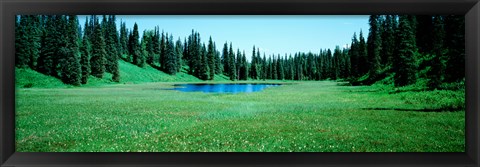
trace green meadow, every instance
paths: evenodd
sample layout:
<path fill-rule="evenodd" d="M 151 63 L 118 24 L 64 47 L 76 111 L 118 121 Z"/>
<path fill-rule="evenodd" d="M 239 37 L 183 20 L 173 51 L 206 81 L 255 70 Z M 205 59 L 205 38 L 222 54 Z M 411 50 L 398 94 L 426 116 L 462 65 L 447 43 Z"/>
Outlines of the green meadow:
<path fill-rule="evenodd" d="M 79 87 L 65 85 L 57 79 L 45 76 L 32 70 L 16 69 L 16 151 L 21 152 L 465 152 L 465 92 L 448 90 L 420 91 L 406 87 L 399 89 L 388 85 L 376 84 L 372 86 L 345 86 L 343 82 L 327 81 L 254 81 L 285 84 L 252 93 L 225 94 L 194 92 L 181 92 L 167 89 L 177 83 L 204 82 L 182 72 L 172 76 L 157 71 L 149 66 L 142 69 L 122 61 L 120 65 L 123 83 L 113 83 L 105 79 L 92 78 L 87 85 Z M 221 76 L 216 76 L 218 82 L 229 82 Z M 143 70 L 141 74 L 137 70 Z"/>

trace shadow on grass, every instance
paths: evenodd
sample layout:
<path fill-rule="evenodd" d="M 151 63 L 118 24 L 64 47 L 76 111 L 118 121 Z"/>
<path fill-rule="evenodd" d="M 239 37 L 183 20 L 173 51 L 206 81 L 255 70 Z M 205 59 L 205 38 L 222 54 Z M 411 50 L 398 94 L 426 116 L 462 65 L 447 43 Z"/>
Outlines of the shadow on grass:
<path fill-rule="evenodd" d="M 429 90 L 423 89 L 412 89 L 410 90 L 395 90 L 388 93 L 390 94 L 394 94 L 406 92 L 426 92 Z"/>
<path fill-rule="evenodd" d="M 422 112 L 452 112 L 461 111 L 462 109 L 451 107 L 453 108 L 447 108 L 429 109 L 415 109 L 397 108 L 360 108 L 363 110 L 387 110 L 404 111 Z"/>
<path fill-rule="evenodd" d="M 349 90 L 344 92 L 379 92 L 384 91 L 380 89 L 376 89 L 374 90 Z"/>

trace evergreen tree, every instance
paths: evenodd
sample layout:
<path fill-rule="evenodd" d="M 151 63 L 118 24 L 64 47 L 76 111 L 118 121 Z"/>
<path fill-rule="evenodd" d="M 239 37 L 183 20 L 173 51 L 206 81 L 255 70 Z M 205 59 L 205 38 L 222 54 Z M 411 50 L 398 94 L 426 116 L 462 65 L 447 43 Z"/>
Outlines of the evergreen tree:
<path fill-rule="evenodd" d="M 250 74 L 251 78 L 255 80 L 258 79 L 258 69 L 256 53 L 255 46 L 253 46 L 253 50 L 250 70 Z"/>
<path fill-rule="evenodd" d="M 386 15 L 385 17 L 385 21 L 383 25 L 382 42 L 382 52 L 383 56 L 381 60 L 382 60 L 382 64 L 385 65 L 391 66 L 394 52 L 395 50 L 395 40 L 396 20 L 394 16 L 392 15 Z"/>
<path fill-rule="evenodd" d="M 342 52 L 343 61 L 344 63 L 342 67 L 342 78 L 349 78 L 351 74 L 351 64 L 349 54 L 350 50 L 346 48 L 344 48 L 344 50 Z"/>
<path fill-rule="evenodd" d="M 216 69 L 215 67 L 216 63 L 215 58 L 216 50 L 215 50 L 213 42 L 211 36 L 208 43 L 208 49 L 207 54 L 209 70 L 209 80 L 214 80 L 215 70 Z"/>
<path fill-rule="evenodd" d="M 176 70 L 177 72 L 181 72 L 181 70 L 183 62 L 183 45 L 180 39 L 180 38 L 176 41 L 175 48 L 175 52 L 176 50 L 175 55 L 177 56 L 176 61 Z"/>
<path fill-rule="evenodd" d="M 236 71 L 235 56 L 235 55 L 233 51 L 232 44 L 233 43 L 230 43 L 230 47 L 228 53 L 228 60 L 229 74 L 230 80 L 234 80 L 238 77 L 236 77 L 237 73 Z"/>
<path fill-rule="evenodd" d="M 367 48 L 364 37 L 362 32 L 360 29 L 359 41 L 357 49 L 356 47 L 358 54 L 358 70 L 359 76 L 363 76 L 364 75 L 369 71 L 368 66 L 369 63 L 368 62 Z"/>
<path fill-rule="evenodd" d="M 280 55 L 278 55 L 277 60 L 278 74 L 278 78 L 279 80 L 283 80 L 285 79 L 284 70 L 283 60 L 280 57 Z"/>
<path fill-rule="evenodd" d="M 278 78 L 277 62 L 277 61 L 274 55 L 270 56 L 274 58 L 272 58 L 273 61 L 271 62 L 272 66 L 271 65 L 272 70 L 271 71 L 272 79 L 277 80 Z"/>
<path fill-rule="evenodd" d="M 290 72 L 288 72 L 289 76 L 288 79 L 290 80 L 294 80 L 294 76 L 295 72 L 294 69 L 295 69 L 293 61 L 292 55 L 289 55 L 288 61 L 289 67 L 288 71 Z"/>
<path fill-rule="evenodd" d="M 266 59 L 265 52 L 263 55 L 263 60 L 261 60 L 261 68 L 258 68 L 261 70 L 259 70 L 261 73 L 260 77 L 262 80 L 266 80 L 267 74 L 267 64 L 268 66 Z M 257 50 L 257 54 L 260 60 L 260 52 L 258 48 Z"/>
<path fill-rule="evenodd" d="M 61 79 L 64 83 L 74 85 L 81 85 L 81 70 L 79 50 L 78 41 L 78 21 L 77 16 L 71 14 L 68 18 L 67 29 L 66 31 L 67 43 L 65 47 L 60 48 L 60 56 L 64 59 L 61 63 Z"/>
<path fill-rule="evenodd" d="M 340 73 L 339 74 L 340 69 L 338 68 L 340 68 L 339 61 L 341 58 L 342 54 L 339 46 L 336 46 L 334 50 L 332 66 L 332 74 L 331 78 L 334 80 L 335 80 L 339 79 Z"/>
<path fill-rule="evenodd" d="M 42 38 L 42 46 L 40 50 L 40 56 L 38 60 L 37 67 L 38 65 L 38 71 L 44 74 L 48 75 L 55 76 L 56 70 L 55 72 L 54 60 L 57 49 L 57 43 L 58 41 L 56 36 L 55 27 L 55 16 L 49 15 L 46 19 L 45 28 L 41 38 Z"/>
<path fill-rule="evenodd" d="M 215 60 L 216 62 L 215 68 L 216 66 L 215 73 L 218 74 L 223 74 L 223 66 L 222 61 L 220 56 L 221 54 L 217 49 L 215 52 L 215 58 L 216 56 Z M 214 48 L 216 48 L 215 46 L 215 42 L 214 44 Z"/>
<path fill-rule="evenodd" d="M 445 55 L 444 57 L 445 52 L 444 41 L 445 35 L 444 22 L 442 17 L 440 16 L 435 16 L 433 20 L 433 24 L 432 49 L 433 58 L 431 61 L 431 68 L 429 71 L 427 76 L 429 80 L 428 85 L 429 89 L 438 89 L 442 83 L 445 75 Z"/>
<path fill-rule="evenodd" d="M 229 72 L 230 74 L 229 58 L 229 56 L 228 45 L 226 41 L 223 48 L 222 57 L 222 62 L 224 69 L 224 71 L 223 69 L 225 75 L 230 77 Z"/>
<path fill-rule="evenodd" d="M 142 64 L 138 61 L 142 58 L 140 58 L 141 54 L 141 49 L 139 39 L 138 25 L 135 22 L 134 26 L 130 42 L 130 53 L 132 56 L 132 63 L 135 65 L 139 66 Z"/>
<path fill-rule="evenodd" d="M 394 59 L 393 69 L 395 73 L 394 82 L 395 86 L 403 86 L 412 84 L 416 82 L 416 68 L 414 60 L 415 55 L 416 51 L 415 38 L 415 31 L 411 25 L 413 21 L 407 16 L 399 16 L 399 27 L 397 31 L 398 36 L 396 45 L 398 46 Z"/>
<path fill-rule="evenodd" d="M 105 70 L 105 64 L 106 58 L 105 58 L 107 54 L 105 49 L 106 45 L 103 33 L 97 17 L 95 15 L 94 28 L 94 32 L 92 35 L 92 47 L 92 56 L 90 60 L 91 70 L 91 75 L 98 78 L 103 78 L 103 77 Z"/>
<path fill-rule="evenodd" d="M 433 24 L 433 17 L 430 15 L 418 15 L 417 17 L 418 23 L 416 27 L 416 42 L 419 53 L 426 54 L 432 54 L 432 45 L 435 41 L 432 40 L 432 36 L 435 35 L 432 30 L 434 29 Z"/>
<path fill-rule="evenodd" d="M 449 82 L 453 82 L 460 81 L 465 78 L 465 23 L 465 19 L 463 15 L 449 15 L 445 17 L 445 29 L 446 33 L 445 38 L 445 46 L 448 50 L 446 54 L 448 58 L 447 61 L 445 81 Z"/>
<path fill-rule="evenodd" d="M 236 58 L 234 63 L 236 64 L 236 80 L 240 80 L 241 75 L 240 72 L 241 74 L 241 70 L 242 62 L 241 61 L 242 55 L 239 48 L 238 50 L 237 48 L 237 53 Z"/>
<path fill-rule="evenodd" d="M 54 27 L 52 30 L 48 30 L 52 32 L 53 32 L 53 36 L 55 40 L 54 45 L 55 48 L 52 50 L 54 51 L 53 58 L 53 71 L 52 76 L 59 78 L 61 78 L 62 70 L 64 63 L 66 60 L 65 52 L 61 52 L 60 48 L 61 49 L 67 47 L 68 40 L 67 33 L 67 27 L 68 21 L 66 16 L 62 15 L 56 15 L 54 18 Z"/>
<path fill-rule="evenodd" d="M 125 22 L 122 22 L 120 28 L 120 38 L 119 36 L 120 47 L 119 52 L 122 56 L 122 58 L 124 54 L 125 55 L 129 54 L 128 51 L 128 36 L 127 31 L 128 33 Z"/>
<path fill-rule="evenodd" d="M 41 31 L 40 20 L 39 16 L 27 15 L 20 16 L 20 21 L 16 29 L 15 40 L 16 59 L 15 63 L 16 67 L 24 68 L 29 67 L 36 70 L 37 60 L 40 55 L 41 39 Z"/>
<path fill-rule="evenodd" d="M 209 74 L 209 70 L 207 54 L 207 50 L 205 45 L 203 44 L 200 48 L 199 60 L 197 64 L 196 63 L 197 68 L 196 71 L 198 71 L 197 77 L 200 79 L 204 80 L 208 80 Z"/>
<path fill-rule="evenodd" d="M 155 27 L 154 33 L 151 42 L 152 42 L 153 52 L 153 56 L 151 60 L 150 59 L 151 63 L 150 65 L 154 65 L 155 63 L 160 61 L 159 58 L 159 57 L 161 53 L 160 41 L 160 37 L 159 26 Z M 182 47 L 181 49 L 183 49 Z"/>
<path fill-rule="evenodd" d="M 67 48 L 68 42 L 69 42 L 68 37 L 68 21 L 66 16 L 64 15 L 57 15 L 55 21 L 55 28 L 54 33 L 55 31 L 55 37 L 57 41 L 56 46 L 55 55 L 53 60 L 54 66 L 54 76 L 58 78 L 62 78 L 62 71 L 64 67 L 64 65 L 66 65 L 65 61 L 67 61 L 68 57 L 69 56 L 65 56 L 70 53 L 66 50 L 60 50 L 63 48 Z"/>
<path fill-rule="evenodd" d="M 245 52 L 243 52 L 241 62 L 242 62 L 241 71 L 241 75 L 240 79 L 243 80 L 248 80 L 248 63 L 246 57 Z"/>
<path fill-rule="evenodd" d="M 169 38 L 167 35 L 166 41 L 166 45 L 164 57 L 165 60 L 164 61 L 165 63 L 164 72 L 171 75 L 175 75 L 177 71 L 177 67 L 176 60 L 177 56 L 175 53 L 175 48 L 172 35 L 171 34 Z"/>
<path fill-rule="evenodd" d="M 81 81 L 82 84 L 87 84 L 89 75 L 90 75 L 91 70 L 90 67 L 90 59 L 92 47 L 90 42 L 88 36 L 86 35 L 87 33 L 84 34 L 80 49 L 81 54 L 81 58 L 80 61 L 82 74 Z"/>
<path fill-rule="evenodd" d="M 166 56 L 167 42 L 166 37 L 163 31 L 162 32 L 160 40 L 160 48 L 159 63 L 162 70 L 165 71 L 166 67 Z M 192 65 L 191 68 L 193 68 Z"/>
<path fill-rule="evenodd" d="M 358 71 L 359 66 L 358 61 L 358 42 L 356 33 L 353 33 L 352 42 L 352 43 L 350 46 L 350 51 L 349 53 L 351 66 L 350 66 L 352 73 L 351 71 L 351 76 L 352 78 L 356 78 L 360 76 L 359 72 Z"/>
<path fill-rule="evenodd" d="M 142 39 L 143 40 L 141 41 L 146 43 L 146 50 L 147 54 L 145 55 L 146 57 L 146 63 L 149 64 L 153 64 L 154 62 L 155 57 L 154 52 L 154 45 L 153 43 L 154 33 L 155 32 L 151 31 L 144 30 Z"/>
<path fill-rule="evenodd" d="M 380 27 L 379 16 L 377 15 L 371 15 L 369 19 L 370 31 L 368 36 L 368 40 L 367 45 L 368 65 L 369 79 L 372 80 L 378 80 L 377 75 L 379 75 L 380 71 L 380 62 L 381 40 L 381 31 Z"/>
<path fill-rule="evenodd" d="M 273 75 L 272 56 L 270 56 L 267 61 L 266 64 L 267 62 L 266 68 L 265 70 L 267 74 L 266 75 L 266 79 L 273 79 L 274 77 Z"/>
<path fill-rule="evenodd" d="M 118 58 L 120 53 L 119 53 L 118 49 L 119 43 L 118 39 L 119 39 L 116 27 L 116 19 L 114 15 L 109 15 L 107 20 L 105 15 L 103 19 L 107 21 L 101 24 L 106 24 L 102 27 L 104 27 L 105 39 L 107 56 L 106 57 L 106 66 L 105 64 L 106 72 L 113 73 L 112 80 L 115 82 L 119 82 L 119 71 Z"/>
<path fill-rule="evenodd" d="M 126 57 L 126 61 L 132 63 L 133 63 L 133 56 L 134 50 L 133 52 L 134 47 L 133 40 L 133 33 L 131 31 L 127 31 L 128 41 L 128 52 Z"/>

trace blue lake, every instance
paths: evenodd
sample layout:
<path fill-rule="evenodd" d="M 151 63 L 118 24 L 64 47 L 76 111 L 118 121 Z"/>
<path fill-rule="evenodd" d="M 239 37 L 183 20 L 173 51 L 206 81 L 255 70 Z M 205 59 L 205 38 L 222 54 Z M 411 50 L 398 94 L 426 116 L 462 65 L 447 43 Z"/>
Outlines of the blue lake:
<path fill-rule="evenodd" d="M 176 84 L 174 89 L 179 91 L 186 92 L 195 92 L 216 93 L 248 93 L 261 91 L 264 89 L 269 87 L 280 86 L 280 84 Z"/>

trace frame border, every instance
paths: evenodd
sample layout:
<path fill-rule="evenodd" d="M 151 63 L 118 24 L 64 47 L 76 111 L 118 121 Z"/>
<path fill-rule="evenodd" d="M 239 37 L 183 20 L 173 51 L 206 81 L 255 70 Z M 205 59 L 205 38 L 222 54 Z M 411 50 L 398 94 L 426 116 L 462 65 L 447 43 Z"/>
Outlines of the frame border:
<path fill-rule="evenodd" d="M 479 123 L 480 79 L 479 75 L 480 55 L 480 5 L 479 0 L 296 0 L 177 0 L 105 0 L 101 1 L 87 0 L 71 0 L 67 2 L 59 0 L 0 0 L 1 17 L 0 46 L 0 149 L 0 166 L 139 166 L 309 166 L 455 166 L 470 167 L 479 166 L 480 155 L 479 150 Z M 19 14 L 115 14 L 134 15 L 169 14 L 194 15 L 216 15 L 221 14 L 238 15 L 314 15 L 337 14 L 341 15 L 354 14 L 458 14 L 465 15 L 466 41 L 466 148 L 465 153 L 29 153 L 15 152 L 15 112 L 14 41 L 14 16 Z"/>

